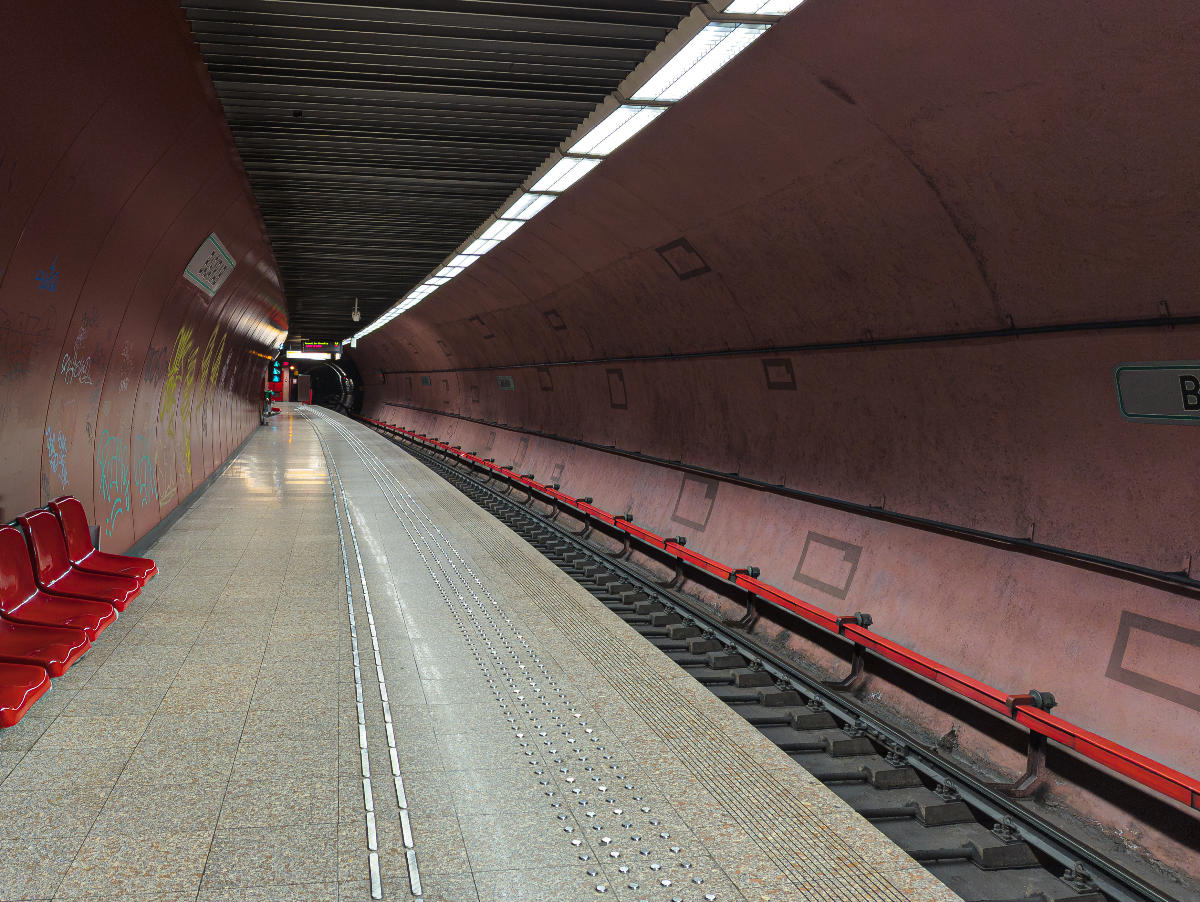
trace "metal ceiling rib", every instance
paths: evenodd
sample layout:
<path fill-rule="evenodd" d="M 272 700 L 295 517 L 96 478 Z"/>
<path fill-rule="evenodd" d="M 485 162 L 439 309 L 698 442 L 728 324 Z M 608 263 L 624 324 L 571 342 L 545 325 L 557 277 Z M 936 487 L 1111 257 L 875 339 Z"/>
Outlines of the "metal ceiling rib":
<path fill-rule="evenodd" d="M 260 206 L 284 280 L 293 335 L 337 341 L 355 330 L 349 313 L 357 296 L 365 324 L 383 312 L 464 241 L 697 4 L 694 0 L 605 0 L 584 4 L 459 0 L 358 3 L 302 2 L 298 0 L 184 0 L 183 7 L 210 72 Z"/>

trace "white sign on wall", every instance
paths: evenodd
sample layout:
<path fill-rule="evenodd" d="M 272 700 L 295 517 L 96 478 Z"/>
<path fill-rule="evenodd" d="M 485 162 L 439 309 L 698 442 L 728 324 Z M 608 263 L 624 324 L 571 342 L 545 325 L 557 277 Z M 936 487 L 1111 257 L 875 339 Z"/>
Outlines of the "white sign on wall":
<path fill-rule="evenodd" d="M 1120 364 L 1114 370 L 1118 402 L 1122 414 L 1126 419 L 1147 422 L 1200 424 L 1200 362 L 1149 362 Z"/>
<path fill-rule="evenodd" d="M 236 264 L 232 256 L 213 232 L 205 240 L 193 256 L 184 272 L 184 276 L 206 294 L 209 298 L 213 297 L 232 272 Z"/>

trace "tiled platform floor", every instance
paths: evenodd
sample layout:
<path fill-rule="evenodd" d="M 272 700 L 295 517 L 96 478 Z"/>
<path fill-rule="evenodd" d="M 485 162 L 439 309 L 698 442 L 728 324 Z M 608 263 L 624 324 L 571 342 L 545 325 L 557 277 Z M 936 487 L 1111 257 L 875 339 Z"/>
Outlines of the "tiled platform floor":
<path fill-rule="evenodd" d="M 957 898 L 526 544 L 381 437 L 324 411 L 286 407 L 151 551 L 161 574 L 20 725 L 0 734 L 0 899 L 327 902 L 372 898 L 363 771 L 370 775 L 379 892 L 383 899 L 412 899 L 416 875 L 425 900 L 456 902 L 618 900 L 950 900 Z M 363 725 L 360 732 L 353 645 L 357 642 Z M 347 573 L 354 607 L 354 636 L 348 619 Z M 392 776 L 399 770 L 404 791 L 402 809 Z"/>

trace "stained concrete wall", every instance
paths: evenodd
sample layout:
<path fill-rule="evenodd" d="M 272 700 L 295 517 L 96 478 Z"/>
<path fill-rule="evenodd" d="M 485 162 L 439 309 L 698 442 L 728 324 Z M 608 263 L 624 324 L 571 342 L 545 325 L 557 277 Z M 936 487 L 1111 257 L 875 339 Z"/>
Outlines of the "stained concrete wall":
<path fill-rule="evenodd" d="M 101 547 L 121 550 L 152 528 L 257 426 L 265 357 L 287 332 L 279 276 L 254 201 L 205 69 L 177 5 L 153 0 L 83 4 L 55 1 L 13 5 L 4 12 L 5 53 L 0 62 L 0 461 L 0 520 L 7 520 L 64 492 L 78 496 L 101 529 Z M 215 232 L 237 263 L 219 292 L 211 298 L 182 277 L 188 262 L 209 234 Z"/>
<path fill-rule="evenodd" d="M 1195 495 L 1196 428 L 1127 422 L 1114 399 L 1113 366 L 1124 361 L 1196 359 L 1200 307 L 1195 229 L 1200 193 L 1194 174 L 1200 15 L 1192 2 L 1056 4 L 810 0 L 496 250 L 404 316 L 360 342 L 352 356 L 366 382 L 366 414 L 460 443 L 549 480 L 728 563 L 760 565 L 767 580 L 833 611 L 871 611 L 880 632 L 974 676 L 1011 690 L 1052 689 L 1063 716 L 1191 773 L 1200 773 L 1200 697 L 1194 692 L 1200 617 L 1195 592 L 964 538 L 738 484 L 720 473 L 1124 562 L 1130 566 L 1200 577 L 1200 514 Z M 711 471 L 697 477 L 665 461 Z"/>

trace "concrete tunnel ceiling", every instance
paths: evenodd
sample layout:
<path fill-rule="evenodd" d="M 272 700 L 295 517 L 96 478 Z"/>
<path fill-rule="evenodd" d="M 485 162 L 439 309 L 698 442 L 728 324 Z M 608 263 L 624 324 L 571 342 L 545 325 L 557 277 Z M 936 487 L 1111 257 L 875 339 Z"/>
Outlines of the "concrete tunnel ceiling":
<path fill-rule="evenodd" d="M 285 284 L 292 336 L 340 341 L 356 329 L 349 315 L 357 296 L 365 325 L 402 297 L 479 226 L 697 4 L 691 0 L 611 0 L 583 5 L 483 0 L 378 2 L 367 5 L 261 0 L 213 0 L 183 5 L 221 101 L 266 224 Z"/>

